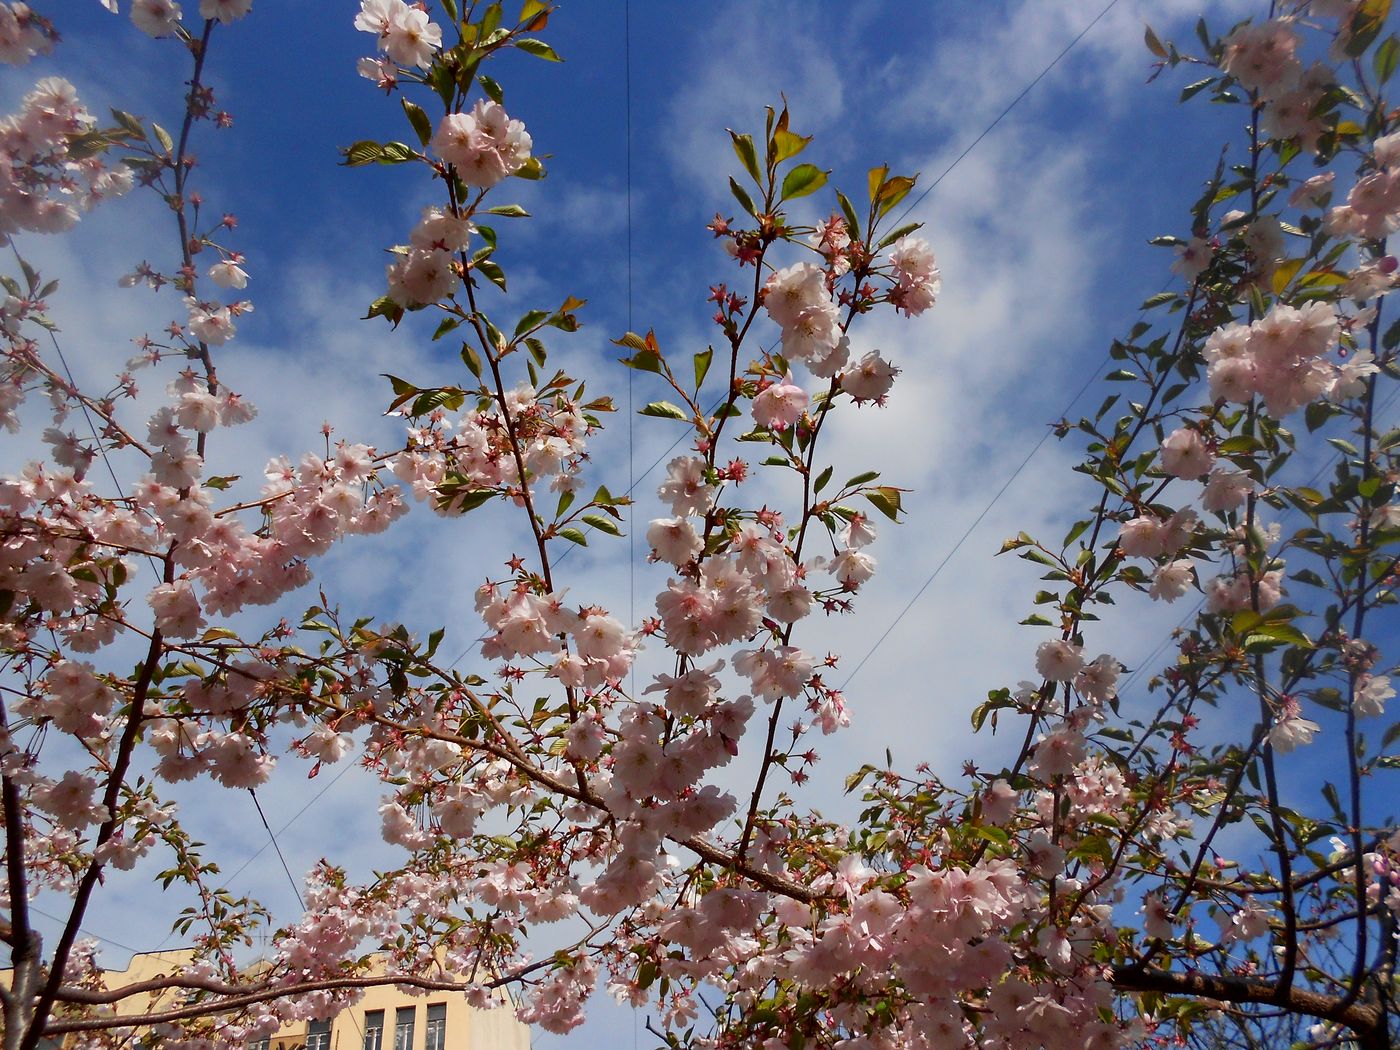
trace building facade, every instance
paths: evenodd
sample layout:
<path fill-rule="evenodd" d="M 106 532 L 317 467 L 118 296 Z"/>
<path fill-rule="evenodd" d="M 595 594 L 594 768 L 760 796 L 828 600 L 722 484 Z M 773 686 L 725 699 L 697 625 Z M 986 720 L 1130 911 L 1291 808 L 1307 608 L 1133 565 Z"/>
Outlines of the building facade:
<path fill-rule="evenodd" d="M 470 1006 L 461 992 L 435 992 L 414 996 L 392 985 L 367 988 L 359 1001 L 325 1021 L 298 1022 L 286 1026 L 270 1037 L 250 1044 L 246 1050 L 530 1050 L 530 1028 L 519 1021 L 503 996 L 501 1008 L 486 1011 Z M 134 954 L 126 970 L 103 970 L 104 983 L 109 989 L 152 980 L 186 969 L 194 957 L 190 948 Z M 188 993 L 170 989 L 158 995 L 134 995 L 114 1005 L 115 1014 L 132 1018 L 180 1004 Z M 45 1050 L 58 1050 L 62 1044 L 56 1039 L 45 1042 Z M 10 971 L 0 971 L 0 984 L 9 985 Z"/>

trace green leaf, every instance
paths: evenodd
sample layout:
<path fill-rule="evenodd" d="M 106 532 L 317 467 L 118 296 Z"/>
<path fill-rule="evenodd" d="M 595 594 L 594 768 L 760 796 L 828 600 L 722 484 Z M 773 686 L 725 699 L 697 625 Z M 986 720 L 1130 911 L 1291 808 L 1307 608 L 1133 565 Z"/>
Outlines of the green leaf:
<path fill-rule="evenodd" d="M 112 108 L 110 111 L 114 120 L 133 137 L 143 140 L 146 138 L 146 132 L 139 118 L 127 112 Z"/>
<path fill-rule="evenodd" d="M 844 488 L 848 489 L 868 483 L 870 481 L 878 479 L 881 474 L 877 471 L 866 471 L 851 478 L 846 481 Z"/>
<path fill-rule="evenodd" d="M 1373 56 L 1372 66 L 1379 82 L 1383 84 L 1391 78 L 1400 64 L 1400 41 L 1393 35 L 1388 37 L 1377 49 Z"/>
<path fill-rule="evenodd" d="M 880 189 L 888 175 L 889 169 L 887 164 L 869 169 L 867 179 L 869 197 L 873 203 L 878 201 Z"/>
<path fill-rule="evenodd" d="M 744 168 L 757 184 L 761 185 L 762 181 L 755 148 L 752 137 L 746 134 L 741 135 L 729 130 L 735 152 Z"/>
<path fill-rule="evenodd" d="M 432 128 L 430 119 L 422 108 L 405 97 L 401 97 L 401 104 L 412 128 L 423 146 L 427 146 L 432 136 Z"/>
<path fill-rule="evenodd" d="M 1006 829 L 996 826 L 978 825 L 973 827 L 973 832 L 979 837 L 990 843 L 1007 847 L 1010 843 L 1010 836 Z"/>
<path fill-rule="evenodd" d="M 750 196 L 739 184 L 732 176 L 728 179 L 731 192 L 740 205 L 747 213 L 756 218 L 757 214 L 754 204 Z"/>
<path fill-rule="evenodd" d="M 499 105 L 503 103 L 503 91 L 498 82 L 483 73 L 477 78 L 488 97 Z"/>
<path fill-rule="evenodd" d="M 1288 644 L 1299 648 L 1314 649 L 1314 643 L 1300 630 L 1291 624 L 1279 622 L 1267 622 L 1254 627 L 1243 640 L 1246 649 L 1262 647 L 1254 643 L 1263 640 L 1271 643 Z"/>
<path fill-rule="evenodd" d="M 169 133 L 159 124 L 152 122 L 151 127 L 158 141 L 164 150 L 168 153 L 172 151 L 173 147 L 173 141 Z"/>
<path fill-rule="evenodd" d="M 1168 58 L 1168 52 L 1156 34 L 1149 25 L 1145 29 L 1145 41 L 1146 45 L 1151 52 L 1161 58 Z"/>
<path fill-rule="evenodd" d="M 801 136 L 784 128 L 780 128 L 774 132 L 773 141 L 775 148 L 775 162 L 781 163 L 799 154 L 812 140 L 811 136 Z"/>
<path fill-rule="evenodd" d="M 833 467 L 828 465 L 818 476 L 814 484 L 813 493 L 820 493 L 829 481 L 833 472 Z"/>
<path fill-rule="evenodd" d="M 901 495 L 899 489 L 887 486 L 883 486 L 862 493 L 878 510 L 892 521 L 898 521 L 897 516 L 901 509 Z"/>
<path fill-rule="evenodd" d="M 539 158 L 532 156 L 518 169 L 513 174 L 517 177 L 528 180 L 535 181 L 545 178 L 546 173 L 545 169 Z"/>
<path fill-rule="evenodd" d="M 918 230 L 924 226 L 922 222 L 904 224 L 882 238 L 877 246 L 877 250 L 881 249 Z"/>
<path fill-rule="evenodd" d="M 916 177 L 896 176 L 886 180 L 879 190 L 877 217 L 883 217 L 903 200 L 913 188 L 916 182 Z"/>
<path fill-rule="evenodd" d="M 1306 261 L 1300 258 L 1286 260 L 1275 269 L 1270 281 L 1273 292 L 1278 295 L 1284 291 Z"/>
<path fill-rule="evenodd" d="M 460 319 L 450 316 L 444 318 L 439 324 L 432 337 L 433 342 L 439 339 L 444 335 L 447 334 L 456 328 L 460 323 Z"/>
<path fill-rule="evenodd" d="M 514 331 L 514 336 L 518 338 L 543 323 L 549 316 L 548 312 L 543 310 L 533 310 L 526 313 L 518 322 Z"/>
<path fill-rule="evenodd" d="M 621 529 L 613 519 L 605 515 L 587 514 L 582 517 L 583 522 L 598 530 L 614 536 L 622 536 Z"/>
<path fill-rule="evenodd" d="M 711 365 L 714 352 L 713 348 L 708 346 L 706 350 L 696 353 L 693 358 L 696 390 L 700 389 Z"/>
<path fill-rule="evenodd" d="M 554 62 L 563 62 L 562 58 L 558 55 L 552 47 L 542 41 L 531 38 L 520 38 L 514 43 L 517 48 L 535 57 Z"/>
<path fill-rule="evenodd" d="M 378 162 L 384 164 L 394 164 L 407 162 L 418 158 L 419 154 L 409 146 L 400 142 L 383 143 L 381 156 L 378 158 Z"/>
<path fill-rule="evenodd" d="M 1195 82 L 1185 87 L 1182 91 L 1180 97 L 1180 101 L 1184 102 L 1192 97 L 1214 82 L 1215 77 L 1208 77 Z"/>
<path fill-rule="evenodd" d="M 796 166 L 788 172 L 783 181 L 781 195 L 784 200 L 799 198 L 811 194 L 827 183 L 828 174 L 814 165 L 805 163 Z"/>
<path fill-rule="evenodd" d="M 1352 14 L 1350 24 L 1350 36 L 1346 43 L 1345 52 L 1349 57 L 1359 57 L 1367 50 L 1385 25 L 1391 6 L 1391 0 L 1363 0 Z"/>
<path fill-rule="evenodd" d="M 475 268 L 484 276 L 503 291 L 506 291 L 506 280 L 504 272 L 500 266 L 490 259 L 483 259 L 475 264 Z"/>
<path fill-rule="evenodd" d="M 859 239 L 860 225 L 858 217 L 852 204 L 843 192 L 838 189 L 836 194 L 847 224 L 849 235 L 855 239 Z"/>
<path fill-rule="evenodd" d="M 381 296 L 371 304 L 367 313 L 363 319 L 368 319 L 379 316 L 383 316 L 391 322 L 392 326 L 396 327 L 402 319 L 404 312 L 404 308 L 388 296 Z"/>
<path fill-rule="evenodd" d="M 486 213 L 508 217 L 529 217 L 530 213 L 521 206 L 517 204 L 509 204 L 505 205 L 499 205 L 486 209 Z"/>
<path fill-rule="evenodd" d="M 461 357 L 464 363 L 476 378 L 480 379 L 482 372 L 482 364 L 479 357 L 474 349 L 468 344 L 464 342 L 462 346 Z"/>
<path fill-rule="evenodd" d="M 456 513 L 464 514 L 481 506 L 495 497 L 497 493 L 490 489 L 469 489 L 464 492 L 459 486 L 443 486 L 436 496 L 438 508 L 444 510 L 450 507 Z"/>
<path fill-rule="evenodd" d="M 671 402 L 662 400 L 650 403 L 640 410 L 639 415 L 673 419 L 687 421 L 691 418 L 685 411 Z"/>
<path fill-rule="evenodd" d="M 359 166 L 376 162 L 383 156 L 383 148 L 380 143 L 368 140 L 361 140 L 342 150 L 346 166 Z"/>
<path fill-rule="evenodd" d="M 587 546 L 587 540 L 585 535 L 579 528 L 569 527 L 559 530 L 558 535 L 563 538 L 567 539 L 581 546 Z"/>

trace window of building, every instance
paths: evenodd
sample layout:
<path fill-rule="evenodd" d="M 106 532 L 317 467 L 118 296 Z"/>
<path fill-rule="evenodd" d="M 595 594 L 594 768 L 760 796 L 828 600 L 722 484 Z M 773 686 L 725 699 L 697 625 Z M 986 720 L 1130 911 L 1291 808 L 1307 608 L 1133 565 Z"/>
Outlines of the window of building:
<path fill-rule="evenodd" d="M 363 1050 L 383 1050 L 383 1032 L 385 1017 L 383 1009 L 376 1011 L 367 1011 L 365 1017 Z"/>
<path fill-rule="evenodd" d="M 269 1050 L 270 1044 L 270 1037 L 265 1037 L 248 1042 L 246 1050 Z"/>
<path fill-rule="evenodd" d="M 308 1025 L 306 1044 L 306 1050 L 329 1050 L 330 1044 L 330 1030 L 331 1024 L 329 1020 L 323 1021 L 311 1021 Z"/>
<path fill-rule="evenodd" d="M 446 1050 L 445 1036 L 446 1016 L 446 1003 L 430 1004 L 427 1008 L 427 1019 L 425 1033 L 425 1050 Z"/>
<path fill-rule="evenodd" d="M 415 1007 L 409 1006 L 396 1009 L 394 1041 L 394 1050 L 414 1050 L 414 1043 Z"/>

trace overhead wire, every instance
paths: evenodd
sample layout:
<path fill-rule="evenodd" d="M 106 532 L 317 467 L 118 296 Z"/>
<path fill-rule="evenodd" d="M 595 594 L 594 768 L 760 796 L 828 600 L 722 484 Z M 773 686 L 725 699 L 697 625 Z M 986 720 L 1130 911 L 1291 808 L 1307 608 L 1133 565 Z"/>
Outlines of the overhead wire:
<path fill-rule="evenodd" d="M 1029 82 L 979 135 L 901 212 L 895 223 L 896 226 L 944 180 L 958 165 L 1058 64 L 1116 5 L 1120 0 L 1111 1 L 1077 34 L 1033 80 Z"/>
<path fill-rule="evenodd" d="M 896 616 L 848 674 L 839 689 L 845 689 L 937 578 L 941 572 L 1044 445 L 1052 433 L 1048 428 L 1007 479 L 964 531 Z M 915 209 L 1029 93 L 1116 5 L 1120 0 L 1111 0 L 1088 24 L 1003 108 L 989 125 L 903 210 L 895 222 L 896 226 Z M 1059 415 L 1064 418 L 1098 377 L 1097 372 L 1100 365 L 1090 374 Z"/>

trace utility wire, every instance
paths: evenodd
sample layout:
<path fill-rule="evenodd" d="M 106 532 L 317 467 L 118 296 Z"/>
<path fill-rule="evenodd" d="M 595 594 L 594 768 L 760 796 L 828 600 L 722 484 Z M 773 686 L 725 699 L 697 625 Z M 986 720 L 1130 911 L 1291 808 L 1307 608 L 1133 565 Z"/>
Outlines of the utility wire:
<path fill-rule="evenodd" d="M 75 398 L 87 423 L 101 457 L 119 496 L 125 503 L 127 498 L 106 450 L 106 444 L 100 436 L 88 406 L 82 398 Z M 78 392 L 78 386 L 58 340 L 54 329 L 46 327 L 49 338 L 71 388 L 74 392 Z M 22 270 L 26 272 L 26 264 L 12 238 L 9 238 L 9 245 Z M 161 580 L 161 574 L 152 555 L 146 552 L 145 558 L 158 582 Z"/>
<path fill-rule="evenodd" d="M 102 942 L 135 954 L 143 954 L 143 950 L 134 948 L 112 938 L 98 934 L 79 925 L 78 930 L 85 935 Z M 67 921 L 56 916 L 38 907 L 31 902 L 28 907 L 32 911 L 52 921 L 62 924 Z"/>
<path fill-rule="evenodd" d="M 249 792 L 264 827 L 267 831 L 273 847 L 303 912 L 306 910 L 299 886 L 292 874 L 280 847 L 263 811 L 254 789 L 248 788 Z"/>
<path fill-rule="evenodd" d="M 839 689 L 844 690 L 931 585 L 947 564 L 1047 441 L 1052 431 L 1047 430 L 963 533 L 893 620 L 847 676 Z M 1117 4 L 1118 0 L 1111 1 L 1008 103 L 996 117 L 900 214 L 896 226 L 915 209 L 1030 92 Z M 1064 418 L 1097 378 L 1097 367 L 1086 380 L 1060 414 Z"/>
<path fill-rule="evenodd" d="M 318 793 L 309 800 L 290 818 L 278 829 L 277 834 L 283 834 L 313 805 L 318 801 L 347 773 L 356 765 L 352 762 L 347 762 L 321 789 Z M 275 836 L 271 841 L 261 847 L 245 860 L 242 865 L 225 879 L 225 886 L 230 885 L 264 852 L 275 843 Z"/>
<path fill-rule="evenodd" d="M 627 332 L 633 331 L 633 213 L 632 89 L 630 14 L 630 0 L 624 2 L 624 24 L 623 43 L 624 47 L 626 190 L 626 246 Z M 636 552 L 635 503 L 630 501 L 627 508 L 628 516 L 629 588 L 628 603 L 628 624 L 636 627 L 635 595 Z M 628 492 L 629 498 L 636 484 L 635 471 L 635 446 L 634 369 L 627 370 L 628 396 Z M 635 691 L 635 662 L 630 670 L 634 695 Z"/>
<path fill-rule="evenodd" d="M 1119 1 L 1111 0 L 1053 59 L 943 171 L 901 213 L 895 224 L 896 226 L 944 180 L 958 165 L 1029 93 L 1083 38 Z"/>
<path fill-rule="evenodd" d="M 839 688 L 843 692 L 854 677 L 887 639 L 892 632 L 932 584 L 941 572 L 1043 446 L 1052 434 L 1048 427 L 1041 437 L 975 518 L 963 532 L 926 579 L 847 676 Z M 1096 380 L 1098 376 L 1095 368 L 1060 414 L 1062 419 Z"/>

